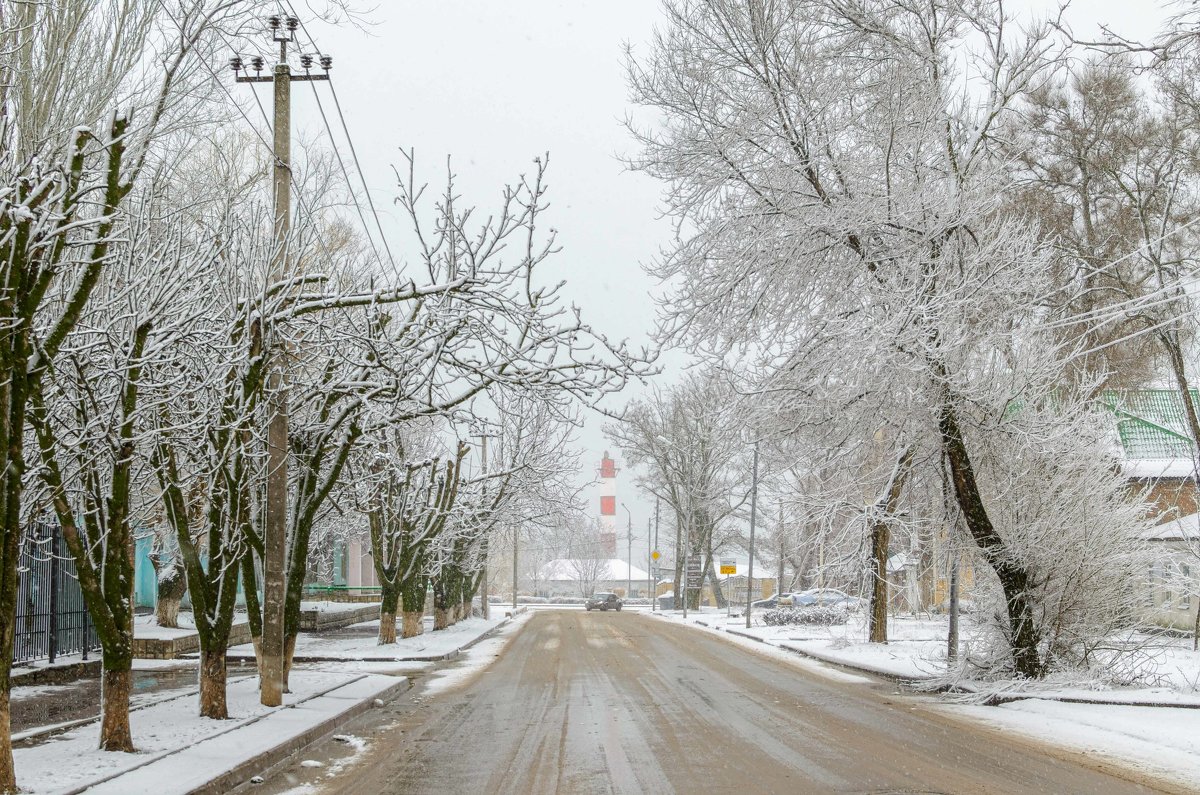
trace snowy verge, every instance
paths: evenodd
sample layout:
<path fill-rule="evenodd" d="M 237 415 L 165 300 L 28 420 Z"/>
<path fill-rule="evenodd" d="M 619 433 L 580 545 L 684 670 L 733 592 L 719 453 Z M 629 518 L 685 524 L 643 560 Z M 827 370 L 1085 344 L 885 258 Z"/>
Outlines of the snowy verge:
<path fill-rule="evenodd" d="M 359 631 L 358 635 L 343 633 L 322 635 L 301 633 L 298 638 L 294 658 L 298 662 L 358 661 L 377 662 L 439 661 L 452 658 L 510 619 L 506 617 L 487 620 L 480 618 L 466 619 L 444 630 L 434 632 L 427 626 L 424 633 L 416 637 L 398 640 L 395 644 L 380 645 L 377 641 L 378 620 L 352 625 L 347 631 Z M 254 659 L 254 651 L 251 643 L 229 648 L 229 659 Z"/>
<path fill-rule="evenodd" d="M 520 629 L 532 617 L 532 612 L 519 610 L 517 616 L 501 621 L 504 625 L 489 637 L 470 646 L 455 665 L 439 669 L 428 678 L 428 683 L 422 690 L 421 697 L 435 695 L 456 688 L 471 680 L 480 673 L 497 658 Z"/>
<path fill-rule="evenodd" d="M 132 712 L 130 717 L 137 754 L 108 753 L 97 749 L 98 724 L 93 723 L 55 737 L 36 747 L 13 749 L 18 781 L 24 792 L 62 795 L 151 792 L 161 795 L 190 793 L 282 749 L 295 750 L 291 745 L 315 732 L 327 733 L 336 722 L 409 685 L 407 680 L 366 674 L 294 671 L 284 708 L 267 708 L 259 704 L 257 680 L 251 677 L 228 684 L 229 721 L 200 718 L 194 698 L 176 698 Z"/>
<path fill-rule="evenodd" d="M 1083 753 L 1094 760 L 1098 757 L 1108 758 L 1137 771 L 1185 784 L 1191 792 L 1200 790 L 1200 714 L 1199 710 L 1142 706 L 1080 704 L 1034 699 L 1024 700 L 996 707 L 940 705 L 933 709 L 997 728 L 1010 733 L 1015 731 L 1053 745 Z"/>
<path fill-rule="evenodd" d="M 854 671 L 914 684 L 944 681 L 946 676 L 946 618 L 893 617 L 889 621 L 889 644 L 866 643 L 862 615 L 857 616 L 846 626 L 767 626 L 756 623 L 746 629 L 744 617 L 727 617 L 724 613 L 712 609 L 689 613 L 686 623 L 746 637 Z M 1081 703 L 1200 708 L 1200 652 L 1192 651 L 1189 640 L 1162 637 L 1149 639 L 1141 664 L 1148 684 L 1119 687 L 1073 675 L 1039 681 L 1018 680 L 991 682 L 957 679 L 954 688 L 960 692 L 977 694 L 978 700 L 996 704 L 1027 698 L 1048 699 Z M 672 621 L 685 622 L 679 613 L 659 614 Z"/>

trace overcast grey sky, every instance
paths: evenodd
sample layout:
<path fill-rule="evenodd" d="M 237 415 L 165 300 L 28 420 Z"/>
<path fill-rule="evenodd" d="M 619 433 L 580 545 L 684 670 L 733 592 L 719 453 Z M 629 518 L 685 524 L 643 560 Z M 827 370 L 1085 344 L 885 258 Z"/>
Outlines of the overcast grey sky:
<path fill-rule="evenodd" d="M 633 147 L 621 122 L 630 110 L 624 81 L 622 43 L 644 46 L 661 16 L 657 0 L 505 0 L 382 0 L 370 31 L 314 25 L 310 29 L 323 50 L 335 57 L 334 79 L 376 206 L 393 217 L 394 177 L 391 170 L 401 148 L 414 148 L 426 179 L 437 187 L 447 155 L 452 156 L 463 195 L 485 208 L 496 200 L 500 187 L 531 167 L 533 157 L 550 152 L 551 209 L 545 222 L 557 228 L 563 250 L 551 270 L 568 281 L 568 297 L 583 308 L 586 319 L 606 335 L 642 342 L 653 325 L 655 282 L 641 270 L 669 240 L 670 228 L 657 214 L 659 187 L 645 176 L 625 171 L 618 157 Z M 1076 0 L 1066 16 L 1079 37 L 1098 35 L 1097 24 L 1106 23 L 1129 37 L 1150 37 L 1164 17 L 1159 5 L 1126 0 Z M 631 477 L 619 476 L 618 497 L 627 501 L 634 514 L 635 561 L 645 559 L 644 528 L 653 504 L 633 494 Z M 586 479 L 592 476 L 606 445 L 599 418 L 592 417 L 579 436 Z M 295 113 L 300 133 L 308 139 L 322 131 L 310 90 L 295 92 Z M 1053 5 L 1044 0 L 1020 0 L 1009 7 L 1046 10 Z M 404 256 L 398 236 L 392 246 L 398 260 Z M 598 503 L 593 489 L 588 504 Z"/>

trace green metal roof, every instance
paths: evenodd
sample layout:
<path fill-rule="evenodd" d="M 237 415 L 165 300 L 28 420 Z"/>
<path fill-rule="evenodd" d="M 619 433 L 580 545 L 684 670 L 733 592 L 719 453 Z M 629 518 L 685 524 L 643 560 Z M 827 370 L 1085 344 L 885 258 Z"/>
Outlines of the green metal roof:
<path fill-rule="evenodd" d="M 1134 390 L 1108 390 L 1102 396 L 1102 400 L 1117 418 L 1117 432 L 1126 459 L 1187 459 L 1191 457 L 1192 441 L 1187 429 L 1183 401 L 1177 389 L 1138 389 Z M 1194 403 L 1200 399 L 1196 389 L 1190 391 Z"/>

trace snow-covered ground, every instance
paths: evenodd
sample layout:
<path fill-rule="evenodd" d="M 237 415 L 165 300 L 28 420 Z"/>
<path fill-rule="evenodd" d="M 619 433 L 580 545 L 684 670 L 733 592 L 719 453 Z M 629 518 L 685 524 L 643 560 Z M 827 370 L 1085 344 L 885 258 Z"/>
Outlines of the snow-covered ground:
<path fill-rule="evenodd" d="M 421 696 L 427 696 L 450 690 L 470 680 L 499 655 L 524 623 L 533 615 L 527 611 L 522 611 L 492 635 L 466 649 L 454 665 L 439 669 L 430 676 Z"/>
<path fill-rule="evenodd" d="M 378 620 L 353 625 L 342 630 L 324 633 L 301 633 L 298 638 L 295 655 L 298 660 L 337 660 L 379 662 L 402 661 L 431 661 L 443 658 L 494 629 L 506 620 L 502 615 L 492 619 L 473 618 L 462 621 L 447 629 L 435 632 L 431 628 L 431 619 L 427 619 L 424 633 L 414 638 L 400 639 L 394 644 L 379 645 L 377 641 Z M 253 658 L 253 648 L 250 643 L 230 648 L 230 656 L 236 658 Z"/>
<path fill-rule="evenodd" d="M 825 661 L 894 678 L 921 680 L 943 677 L 948 669 L 946 660 L 948 621 L 945 617 L 892 617 L 889 621 L 887 644 L 866 643 L 865 615 L 854 615 L 848 624 L 837 626 L 765 626 L 757 615 L 747 630 L 744 617 L 727 617 L 723 611 L 704 609 L 689 612 L 688 622 L 739 633 Z M 959 683 L 965 688 L 1004 697 L 1025 693 L 1046 697 L 1145 703 L 1164 703 L 1200 706 L 1200 652 L 1192 651 L 1190 638 L 1163 636 L 1143 639 L 1137 662 L 1143 683 L 1119 688 L 1100 681 L 1061 677 L 1037 683 L 988 683 L 965 681 Z M 964 649 L 969 643 L 974 630 L 969 617 L 964 617 L 959 631 Z M 667 612 L 664 617 L 674 621 L 683 621 L 679 612 Z"/>
<path fill-rule="evenodd" d="M 155 614 L 135 615 L 134 633 L 136 638 L 168 640 L 195 634 L 194 618 L 190 611 L 181 611 L 178 615 L 179 628 L 168 628 L 159 626 Z M 315 611 L 324 614 L 351 613 L 372 605 L 368 603 L 351 603 L 327 601 L 306 601 L 301 601 L 301 612 Z M 244 624 L 249 620 L 243 611 L 234 614 L 234 624 Z"/>
<path fill-rule="evenodd" d="M 178 615 L 179 628 L 160 627 L 154 614 L 136 615 L 134 623 L 134 637 L 141 639 L 170 640 L 197 634 L 191 612 L 181 611 Z M 234 624 L 245 624 L 248 620 L 245 613 L 237 613 L 234 617 Z"/>
<path fill-rule="evenodd" d="M 1183 783 L 1193 791 L 1200 791 L 1200 709 L 1142 706 L 1084 704 L 1038 699 L 1025 699 L 995 707 L 967 705 L 942 705 L 937 708 L 949 715 L 985 723 L 1009 732 L 1019 732 L 1050 744 L 1085 753 L 1091 758 L 1104 757 L 1119 761 L 1124 766 Z"/>
<path fill-rule="evenodd" d="M 120 774 L 120 778 L 87 791 L 91 793 L 155 792 L 161 795 L 186 791 L 208 780 L 214 771 L 229 769 L 341 713 L 357 703 L 397 686 L 396 678 L 330 671 L 294 671 L 291 677 L 291 693 L 284 697 L 289 709 L 271 709 L 260 705 L 256 678 L 251 677 L 229 682 L 228 693 L 230 720 L 216 721 L 199 717 L 195 698 L 174 698 L 130 713 L 132 730 L 138 754 L 107 753 L 97 749 L 98 725 L 94 723 L 54 737 L 38 746 L 13 750 L 18 780 L 24 791 L 35 793 L 68 792 L 93 782 L 97 784 Z"/>

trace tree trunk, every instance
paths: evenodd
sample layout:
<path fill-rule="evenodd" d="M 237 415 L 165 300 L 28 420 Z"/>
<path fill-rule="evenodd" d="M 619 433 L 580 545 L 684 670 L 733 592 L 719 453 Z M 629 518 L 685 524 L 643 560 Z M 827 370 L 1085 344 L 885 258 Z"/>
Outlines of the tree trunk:
<path fill-rule="evenodd" d="M 728 600 L 724 592 L 715 570 L 713 557 L 710 553 L 708 557 L 708 567 L 706 573 L 712 586 L 715 601 L 718 609 L 725 609 L 728 605 Z"/>
<path fill-rule="evenodd" d="M 402 638 L 408 638 L 415 637 L 423 633 L 422 612 L 414 611 L 404 611 L 402 614 Z"/>
<path fill-rule="evenodd" d="M 889 594 L 889 584 L 887 576 L 887 561 L 890 545 L 890 528 L 887 518 L 896 511 L 904 485 L 910 471 L 913 452 L 912 447 L 906 447 L 901 452 L 892 471 L 886 490 L 875 506 L 880 516 L 873 526 L 871 538 L 872 578 L 871 598 L 869 618 L 869 641 L 873 643 L 888 643 L 887 625 Z"/>
<path fill-rule="evenodd" d="M 290 633 L 285 636 L 284 642 L 283 659 L 283 693 L 290 693 L 290 673 L 293 667 L 295 651 L 297 640 L 297 634 Z"/>
<path fill-rule="evenodd" d="M 1004 541 L 992 524 L 982 499 L 954 409 L 947 400 L 940 409 L 939 428 L 945 453 L 950 467 L 955 496 L 969 531 L 998 577 L 1005 597 L 1009 629 L 1009 639 L 1015 673 L 1020 677 L 1040 678 L 1043 673 L 1039 654 L 1037 633 L 1028 591 L 1029 573 L 1012 555 Z"/>
<path fill-rule="evenodd" d="M 452 622 L 450 598 L 450 592 L 449 573 L 435 579 L 433 585 L 434 609 L 434 631 L 439 631 L 448 628 Z"/>
<path fill-rule="evenodd" d="M 403 613 L 403 638 L 414 637 L 423 633 L 423 625 L 422 620 L 425 608 L 427 578 L 423 576 L 412 576 L 402 580 L 400 584 L 401 606 Z"/>
<path fill-rule="evenodd" d="M 397 625 L 396 621 L 397 617 L 395 612 L 381 612 L 380 617 L 380 624 L 378 634 L 378 644 L 382 645 L 387 644 L 395 644 L 397 641 Z"/>
<path fill-rule="evenodd" d="M 226 690 L 227 673 L 226 664 L 226 650 L 223 644 L 219 649 L 206 649 L 201 651 L 200 678 L 200 716 L 224 721 L 228 717 Z"/>
<path fill-rule="evenodd" d="M 398 585 L 383 581 L 381 587 L 380 623 L 378 637 L 379 645 L 396 643 L 397 636 L 396 629 L 396 616 L 401 594 Z"/>
<path fill-rule="evenodd" d="M 176 562 L 171 562 L 160 569 L 156 565 L 155 569 L 158 574 L 156 608 L 156 621 L 160 627 L 178 628 L 178 614 L 181 601 L 187 590 L 186 577 L 182 566 Z"/>
<path fill-rule="evenodd" d="M 18 789 L 16 784 L 15 771 L 12 759 L 12 747 L 10 723 L 10 690 L 6 681 L 0 689 L 0 760 L 7 760 L 0 763 L 0 793 L 17 793 Z M 7 674 L 3 677 L 7 680 Z"/>
<path fill-rule="evenodd" d="M 129 717 L 129 706 L 133 676 L 129 661 L 125 661 L 123 666 L 104 670 L 102 678 L 102 713 L 100 739 L 100 750 L 131 753 L 135 751 L 131 731 Z"/>
<path fill-rule="evenodd" d="M 871 565 L 869 569 L 871 580 L 871 599 L 869 617 L 869 642 L 886 644 L 888 640 L 887 625 L 887 615 L 889 592 L 889 585 L 887 577 L 887 558 L 890 541 L 890 529 L 884 520 L 875 524 L 871 534 Z"/>
<path fill-rule="evenodd" d="M 178 621 L 178 616 L 181 600 L 164 597 L 160 594 L 156 601 L 156 622 L 158 626 L 170 628 L 179 628 Z"/>
<path fill-rule="evenodd" d="M 263 630 L 262 609 L 258 594 L 257 577 L 254 564 L 254 559 L 252 551 L 247 551 L 243 556 L 241 564 L 242 568 L 241 572 L 243 589 L 246 605 L 248 624 L 255 653 L 256 666 L 260 681 L 260 689 L 262 681 L 262 665 L 263 657 L 262 648 Z"/>

